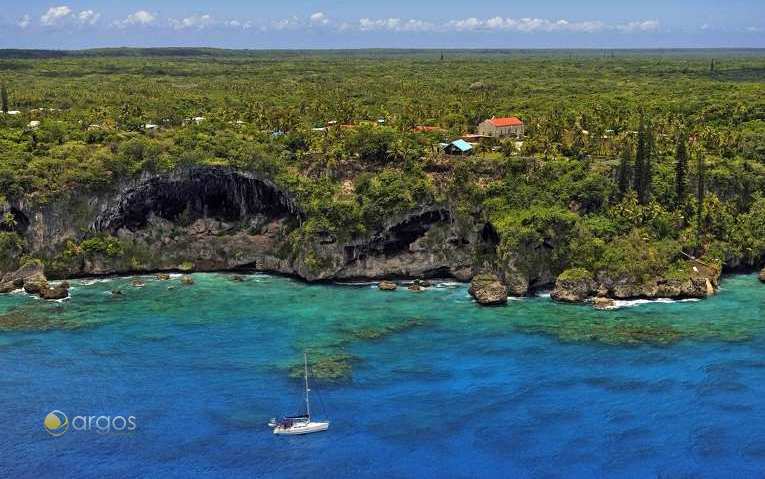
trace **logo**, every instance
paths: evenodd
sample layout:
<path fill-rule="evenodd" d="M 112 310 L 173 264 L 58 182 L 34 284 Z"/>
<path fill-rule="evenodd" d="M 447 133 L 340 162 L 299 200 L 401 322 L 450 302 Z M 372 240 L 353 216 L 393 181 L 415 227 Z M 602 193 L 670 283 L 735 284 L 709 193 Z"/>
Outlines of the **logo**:
<path fill-rule="evenodd" d="M 80 415 L 74 416 L 70 422 L 66 414 L 58 410 L 54 410 L 46 415 L 43 422 L 44 428 L 51 436 L 58 437 L 66 433 L 70 426 L 75 431 L 88 432 L 93 431 L 99 434 L 118 433 L 129 433 L 137 430 L 137 422 L 135 416 L 124 416 L 120 415 L 114 416 L 86 416 Z"/>
<path fill-rule="evenodd" d="M 54 410 L 46 415 L 44 422 L 44 429 L 52 436 L 57 437 L 63 435 L 67 430 L 69 426 L 69 422 L 67 417 L 62 411 Z"/>

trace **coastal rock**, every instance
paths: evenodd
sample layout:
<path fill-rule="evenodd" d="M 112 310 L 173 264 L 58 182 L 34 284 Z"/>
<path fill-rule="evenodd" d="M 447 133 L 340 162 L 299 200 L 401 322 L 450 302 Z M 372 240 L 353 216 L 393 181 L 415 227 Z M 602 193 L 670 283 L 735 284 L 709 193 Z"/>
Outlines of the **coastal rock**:
<path fill-rule="evenodd" d="M 593 302 L 593 306 L 595 309 L 602 310 L 611 309 L 615 307 L 615 304 L 614 300 L 606 297 L 596 297 Z"/>
<path fill-rule="evenodd" d="M 18 289 L 23 286 L 23 281 L 19 280 L 15 280 L 17 281 L 12 281 L 0 283 L 0 294 L 9 293 Z"/>
<path fill-rule="evenodd" d="M 765 283 L 765 268 L 763 268 L 760 272 L 758 276 L 759 280 L 764 283 Z"/>
<path fill-rule="evenodd" d="M 479 304 L 484 305 L 499 305 L 507 303 L 508 295 L 508 289 L 500 280 L 496 275 L 488 273 L 484 273 L 475 276 L 470 283 L 469 294 L 474 297 Z"/>
<path fill-rule="evenodd" d="M 378 289 L 381 291 L 395 291 L 397 288 L 397 284 L 393 282 L 389 281 L 382 281 L 378 283 Z"/>
<path fill-rule="evenodd" d="M 55 300 L 67 298 L 69 295 L 69 285 L 66 281 L 60 284 L 52 287 L 47 287 L 40 290 L 39 295 L 42 299 L 49 300 Z"/>
<path fill-rule="evenodd" d="M 170 275 L 166 273 L 158 273 L 154 275 L 157 280 L 164 281 L 170 280 Z"/>
<path fill-rule="evenodd" d="M 31 261 L 13 272 L 7 273 L 0 278 L 0 293 L 7 293 L 23 287 L 26 282 L 30 282 L 30 289 L 36 290 L 35 284 L 43 282 L 47 283 L 43 271 L 43 267 L 41 263 L 37 261 Z"/>
<path fill-rule="evenodd" d="M 30 294 L 40 295 L 43 290 L 47 290 L 49 286 L 46 278 L 42 272 L 39 272 L 24 280 L 23 287 L 25 291 Z"/>
<path fill-rule="evenodd" d="M 579 268 L 565 270 L 556 280 L 555 287 L 551 294 L 551 298 L 557 301 L 564 302 L 574 303 L 583 301 L 594 294 L 597 289 L 597 285 L 592 274 L 587 270 Z"/>
<path fill-rule="evenodd" d="M 417 285 L 423 288 L 428 288 L 432 286 L 432 284 L 429 280 L 421 279 L 415 279 L 413 282 L 414 285 Z"/>
<path fill-rule="evenodd" d="M 408 290 L 415 292 L 420 292 L 424 291 L 425 288 L 420 285 L 416 283 L 412 283 L 412 284 L 408 286 Z"/>
<path fill-rule="evenodd" d="M 187 275 L 183 275 L 180 280 L 181 284 L 186 285 L 193 285 L 194 283 L 194 281 L 192 277 Z"/>
<path fill-rule="evenodd" d="M 142 287 L 146 284 L 142 280 L 138 278 L 134 278 L 131 282 L 131 285 L 138 288 Z"/>

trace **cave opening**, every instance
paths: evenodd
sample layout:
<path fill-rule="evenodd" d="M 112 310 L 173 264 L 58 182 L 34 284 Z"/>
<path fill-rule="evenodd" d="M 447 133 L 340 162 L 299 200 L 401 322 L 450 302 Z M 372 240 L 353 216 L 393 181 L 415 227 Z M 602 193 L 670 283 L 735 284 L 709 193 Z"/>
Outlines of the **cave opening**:
<path fill-rule="evenodd" d="M 182 175 L 170 175 L 154 178 L 138 185 L 123 193 L 116 204 L 100 216 L 96 222 L 96 229 L 114 231 L 124 227 L 134 231 L 145 227 L 152 215 L 182 225 L 188 225 L 201 218 L 211 218 L 232 223 L 242 222 L 257 215 L 264 215 L 270 218 L 279 218 L 299 216 L 299 212 L 293 201 L 270 182 L 242 174 L 234 171 L 211 168 L 194 170 Z"/>

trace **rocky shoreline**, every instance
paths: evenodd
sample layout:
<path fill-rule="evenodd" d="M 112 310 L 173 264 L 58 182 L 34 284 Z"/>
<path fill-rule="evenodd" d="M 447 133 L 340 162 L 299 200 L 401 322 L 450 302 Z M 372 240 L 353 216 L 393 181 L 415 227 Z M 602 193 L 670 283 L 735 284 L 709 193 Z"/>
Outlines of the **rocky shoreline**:
<path fill-rule="evenodd" d="M 382 281 L 381 290 L 394 290 L 396 284 L 384 282 L 394 277 L 426 281 L 431 278 L 450 277 L 462 282 L 470 282 L 470 293 L 480 305 L 494 306 L 506 304 L 508 296 L 525 296 L 540 288 L 554 287 L 551 297 L 556 301 L 579 303 L 598 298 L 602 307 L 607 307 L 607 300 L 646 298 L 706 298 L 716 293 L 723 266 L 703 259 L 687 259 L 680 269 L 652 277 L 633 278 L 627 273 L 591 272 L 578 268 L 568 269 L 556 256 L 566 237 L 551 231 L 541 244 L 524 245 L 518 250 L 499 252 L 500 239 L 493 225 L 479 211 L 466 215 L 453 210 L 448 204 L 428 204 L 392 217 L 372 231 L 353 237 L 343 237 L 320 230 L 305 238 L 293 234 L 306 217 L 293 197 L 267 178 L 229 168 L 197 167 L 166 174 L 147 175 L 99 193 L 74 195 L 46 205 L 22 200 L 0 206 L 1 213 L 13 215 L 15 232 L 24 242 L 26 259 L 17 256 L 13 272 L 0 273 L 0 292 L 21 288 L 47 299 L 66 297 L 66 283 L 51 287 L 47 278 L 64 279 L 164 272 L 257 271 L 286 275 L 310 282 L 359 280 Z M 416 283 L 411 290 L 419 291 L 428 286 Z M 765 270 L 759 276 L 765 283 Z"/>

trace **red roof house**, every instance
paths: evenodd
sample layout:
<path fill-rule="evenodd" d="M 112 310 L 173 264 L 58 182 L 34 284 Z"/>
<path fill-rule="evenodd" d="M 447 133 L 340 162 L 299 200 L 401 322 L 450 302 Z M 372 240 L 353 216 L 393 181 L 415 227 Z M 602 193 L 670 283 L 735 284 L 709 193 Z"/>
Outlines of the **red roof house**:
<path fill-rule="evenodd" d="M 525 131 L 525 127 L 523 121 L 516 117 L 506 117 L 498 118 L 494 117 L 479 124 L 478 129 L 478 135 L 495 137 L 497 138 L 509 136 L 522 137 Z"/>

